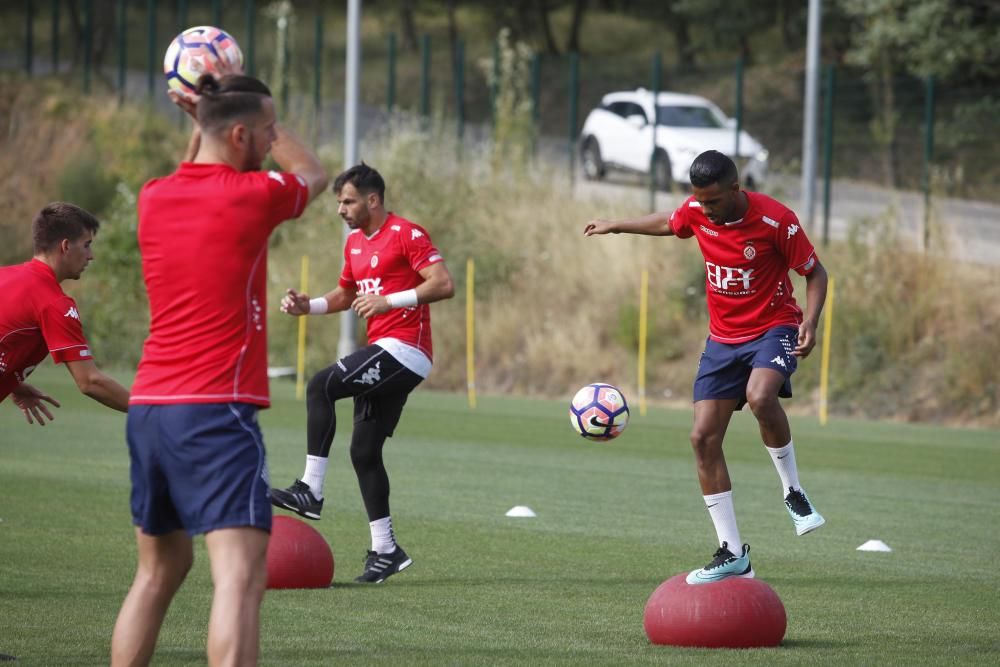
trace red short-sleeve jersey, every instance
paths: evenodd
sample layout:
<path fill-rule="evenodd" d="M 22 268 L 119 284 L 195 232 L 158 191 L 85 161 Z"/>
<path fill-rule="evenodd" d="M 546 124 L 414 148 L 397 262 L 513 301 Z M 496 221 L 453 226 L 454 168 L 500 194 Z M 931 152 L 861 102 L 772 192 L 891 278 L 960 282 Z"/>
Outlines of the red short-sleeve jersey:
<path fill-rule="evenodd" d="M 43 262 L 34 259 L 26 263 L 0 268 L 0 401 L 8 395 L 50 354 L 56 363 L 92 359 L 91 351 L 84 336 L 79 313 L 75 301 L 63 292 L 52 269 Z"/>
<path fill-rule="evenodd" d="M 801 275 L 809 275 L 818 261 L 813 247 L 793 212 L 781 203 L 763 194 L 746 191 L 749 207 L 740 221 L 723 225 L 715 225 L 707 219 L 694 197 L 688 198 L 670 217 L 672 231 L 680 238 L 696 237 L 705 262 L 707 300 L 711 339 L 724 343 L 740 343 L 754 339 L 771 328 L 781 325 L 797 326 L 802 320 L 802 313 L 793 296 L 793 288 L 787 272 L 794 270 Z"/>
<path fill-rule="evenodd" d="M 266 327 L 266 279 L 268 238 L 275 227 L 284 220 L 300 216 L 308 200 L 308 186 L 296 174 L 273 172 L 239 172 L 227 165 L 183 163 L 173 175 L 152 180 L 143 187 L 138 200 L 139 223 L 138 236 L 144 279 L 150 307 L 150 334 L 146 339 L 131 395 L 131 404 L 241 402 L 269 406 Z"/>
<path fill-rule="evenodd" d="M 444 260 L 424 228 L 390 212 L 384 223 L 370 238 L 357 229 L 349 234 L 344 250 L 344 264 L 339 283 L 342 287 L 363 294 L 385 295 L 414 288 L 424 281 L 418 272 L 425 267 Z M 429 303 L 405 308 L 397 308 L 370 318 L 367 324 L 368 343 L 371 344 L 382 338 L 395 338 L 418 348 L 432 360 L 432 344 Z"/>

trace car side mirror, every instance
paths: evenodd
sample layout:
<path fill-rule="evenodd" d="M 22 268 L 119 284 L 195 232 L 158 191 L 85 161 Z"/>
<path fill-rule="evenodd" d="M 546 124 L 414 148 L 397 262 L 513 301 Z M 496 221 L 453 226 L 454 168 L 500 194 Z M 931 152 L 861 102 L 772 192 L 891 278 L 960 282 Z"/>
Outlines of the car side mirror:
<path fill-rule="evenodd" d="M 633 114 L 626 117 L 626 121 L 635 128 L 640 129 L 647 124 L 645 117 L 641 115 L 637 114 Z"/>

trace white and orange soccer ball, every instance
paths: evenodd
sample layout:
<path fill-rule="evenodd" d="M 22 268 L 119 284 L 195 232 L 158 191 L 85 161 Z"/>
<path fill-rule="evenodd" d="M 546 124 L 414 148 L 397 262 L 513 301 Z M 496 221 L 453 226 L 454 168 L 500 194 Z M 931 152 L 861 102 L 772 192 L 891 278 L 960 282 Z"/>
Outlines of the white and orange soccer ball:
<path fill-rule="evenodd" d="M 199 77 L 208 73 L 217 73 L 223 70 L 230 72 L 235 70 L 242 71 L 244 60 L 242 52 L 234 38 L 221 29 L 210 26 L 199 26 L 186 29 L 174 38 L 167 50 L 164 59 L 164 70 L 169 88 L 183 94 L 193 95 Z"/>
<path fill-rule="evenodd" d="M 576 432 L 587 439 L 604 441 L 616 438 L 625 430 L 629 420 L 629 409 L 624 396 L 620 390 L 612 385 L 604 383 L 594 383 L 581 388 L 572 399 L 569 412 L 571 424 Z"/>

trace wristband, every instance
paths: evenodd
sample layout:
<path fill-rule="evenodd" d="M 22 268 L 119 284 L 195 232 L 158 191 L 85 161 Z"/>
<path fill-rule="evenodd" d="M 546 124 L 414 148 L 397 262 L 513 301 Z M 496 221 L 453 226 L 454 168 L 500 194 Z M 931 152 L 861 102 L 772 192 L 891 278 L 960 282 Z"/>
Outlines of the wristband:
<path fill-rule="evenodd" d="M 309 314 L 311 315 L 324 314 L 328 312 L 328 303 L 325 297 L 318 297 L 309 300 Z"/>
<path fill-rule="evenodd" d="M 408 290 L 402 291 L 386 295 L 386 299 L 392 308 L 402 308 L 416 306 L 418 301 L 415 289 L 410 289 Z"/>

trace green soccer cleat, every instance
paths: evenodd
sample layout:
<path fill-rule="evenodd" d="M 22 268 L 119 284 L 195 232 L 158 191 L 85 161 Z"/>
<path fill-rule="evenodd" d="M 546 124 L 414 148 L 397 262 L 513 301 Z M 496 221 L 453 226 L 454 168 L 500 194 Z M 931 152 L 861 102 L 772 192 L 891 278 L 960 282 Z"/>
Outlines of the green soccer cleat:
<path fill-rule="evenodd" d="M 793 521 L 798 537 L 816 529 L 824 524 L 825 520 L 813 507 L 803 489 L 795 490 L 790 487 L 789 492 L 784 501 L 787 509 Z"/>
<path fill-rule="evenodd" d="M 723 542 L 722 546 L 714 553 L 713 560 L 703 568 L 690 572 L 686 578 L 686 582 L 693 585 L 717 582 L 729 577 L 754 578 L 754 574 L 749 557 L 749 544 L 744 544 L 741 551 L 741 555 L 737 556 L 730 551 L 727 542 Z"/>

